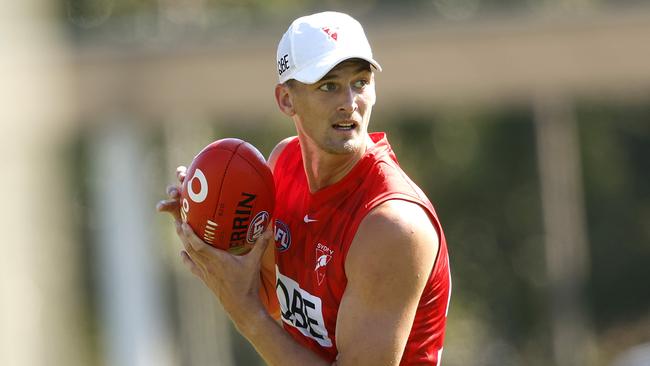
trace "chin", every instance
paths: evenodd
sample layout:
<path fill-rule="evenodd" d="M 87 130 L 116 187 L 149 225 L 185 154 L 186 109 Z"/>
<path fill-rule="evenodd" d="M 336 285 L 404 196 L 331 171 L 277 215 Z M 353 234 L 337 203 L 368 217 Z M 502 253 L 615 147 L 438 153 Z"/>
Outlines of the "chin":
<path fill-rule="evenodd" d="M 323 146 L 323 150 L 331 154 L 342 155 L 352 154 L 358 152 L 361 148 L 361 141 L 354 139 L 342 141 L 331 141 Z"/>

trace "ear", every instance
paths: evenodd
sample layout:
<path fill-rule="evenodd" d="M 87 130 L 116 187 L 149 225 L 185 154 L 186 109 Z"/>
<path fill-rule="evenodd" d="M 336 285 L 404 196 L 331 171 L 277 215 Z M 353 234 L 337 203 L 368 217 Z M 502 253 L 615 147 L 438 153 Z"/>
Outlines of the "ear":
<path fill-rule="evenodd" d="M 275 88 L 275 96 L 276 102 L 281 111 L 288 116 L 291 117 L 295 115 L 295 109 L 294 109 L 292 97 L 290 92 L 289 87 L 283 84 L 277 84 Z"/>

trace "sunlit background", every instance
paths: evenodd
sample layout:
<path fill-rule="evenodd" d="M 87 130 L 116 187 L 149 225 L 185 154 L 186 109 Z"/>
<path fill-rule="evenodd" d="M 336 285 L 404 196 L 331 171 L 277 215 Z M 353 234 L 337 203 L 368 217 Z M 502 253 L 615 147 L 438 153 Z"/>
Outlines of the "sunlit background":
<path fill-rule="evenodd" d="M 262 365 L 254 350 L 239 336 L 210 293 L 182 267 L 170 219 L 154 212 L 177 165 L 187 165 L 202 146 L 221 137 L 238 137 L 250 141 L 266 155 L 281 138 L 293 134 L 292 123 L 277 110 L 273 98 L 276 44 L 293 18 L 320 10 L 341 10 L 363 22 L 375 54 L 385 71 L 376 77 L 378 98 L 370 128 L 386 131 L 405 171 L 424 189 L 436 207 L 446 232 L 452 266 L 453 288 L 443 360 L 445 366 L 585 365 L 650 366 L 650 2 L 643 0 L 382 0 L 371 1 L 309 0 L 19 0 L 0 4 L 0 110 L 3 208 L 0 262 L 0 366 Z"/>

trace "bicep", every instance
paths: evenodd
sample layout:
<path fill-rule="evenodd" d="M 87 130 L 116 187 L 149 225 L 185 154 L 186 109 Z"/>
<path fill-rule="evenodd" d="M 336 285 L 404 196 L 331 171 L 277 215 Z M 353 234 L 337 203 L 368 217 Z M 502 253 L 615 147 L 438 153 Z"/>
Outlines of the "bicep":
<path fill-rule="evenodd" d="M 338 365 L 395 365 L 399 363 L 411 329 L 421 294 L 432 270 L 438 247 L 438 237 L 425 212 L 417 205 L 403 201 L 388 202 L 371 213 L 361 224 L 347 255 L 345 266 L 348 282 L 339 310 L 336 334 L 339 353 Z"/>

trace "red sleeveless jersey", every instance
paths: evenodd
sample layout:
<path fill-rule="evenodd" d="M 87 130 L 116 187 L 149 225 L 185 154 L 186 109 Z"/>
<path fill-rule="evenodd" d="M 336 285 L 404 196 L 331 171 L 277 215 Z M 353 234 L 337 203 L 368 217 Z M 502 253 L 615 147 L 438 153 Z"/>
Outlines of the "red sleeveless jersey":
<path fill-rule="evenodd" d="M 420 299 L 412 328 L 400 365 L 436 365 L 440 362 L 451 285 L 446 241 L 440 224 L 433 207 L 423 193 L 401 170 L 384 133 L 372 133 L 371 137 L 375 143 L 342 180 L 313 194 L 309 190 L 298 139 L 292 140 L 280 155 L 275 166 L 276 202 L 274 217 L 276 272 L 276 289 L 284 328 L 301 344 L 311 349 L 330 362 L 335 361 L 338 352 L 336 346 L 336 324 L 338 309 L 348 281 L 343 267 L 346 255 L 361 221 L 373 209 L 387 200 L 398 199 L 416 203 L 426 210 L 439 235 L 439 249 L 435 263 Z M 399 255 L 399 243 L 395 243 L 395 255 Z"/>

